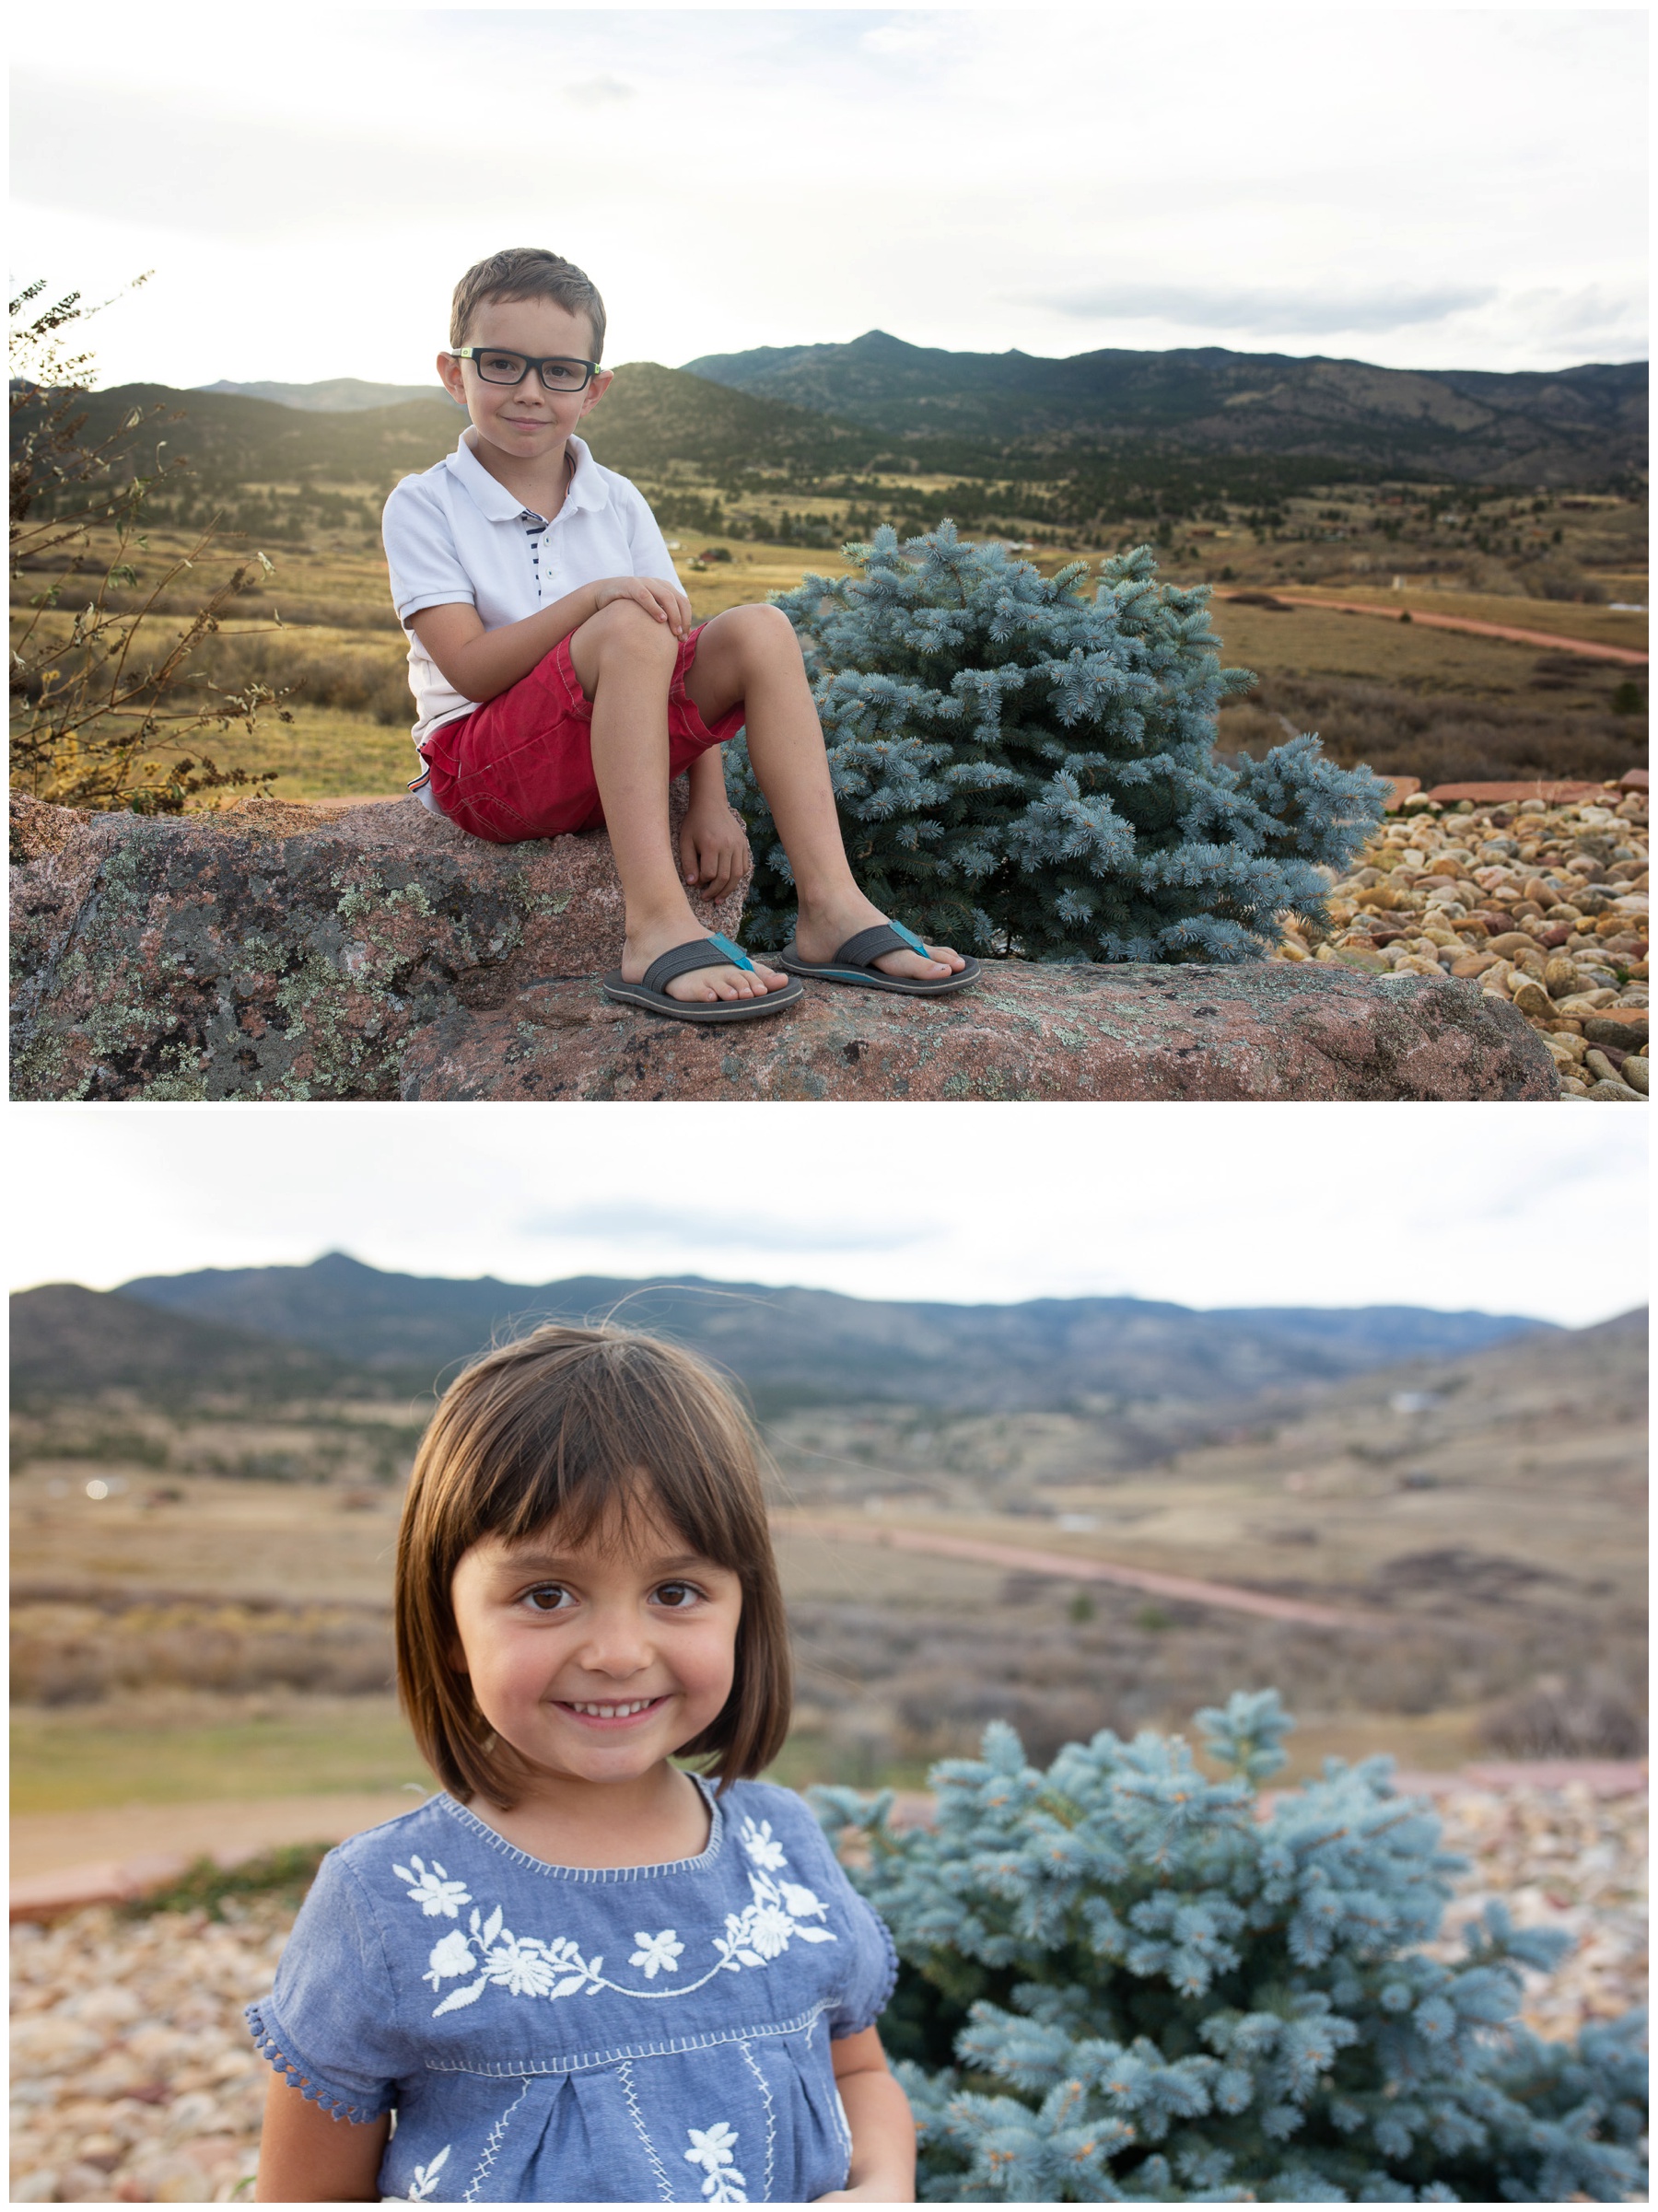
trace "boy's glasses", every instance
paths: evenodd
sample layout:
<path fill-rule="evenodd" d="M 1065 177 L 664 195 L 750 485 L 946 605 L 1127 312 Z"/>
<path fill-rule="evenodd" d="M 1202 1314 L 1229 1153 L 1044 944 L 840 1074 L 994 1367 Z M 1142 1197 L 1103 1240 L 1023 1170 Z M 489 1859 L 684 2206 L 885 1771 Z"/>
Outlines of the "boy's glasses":
<path fill-rule="evenodd" d="M 538 370 L 544 390 L 560 392 L 578 392 L 585 389 L 598 370 L 598 363 L 567 357 L 532 358 L 507 349 L 469 346 L 450 350 L 451 358 L 472 361 L 481 379 L 508 386 L 520 384 L 531 369 Z"/>

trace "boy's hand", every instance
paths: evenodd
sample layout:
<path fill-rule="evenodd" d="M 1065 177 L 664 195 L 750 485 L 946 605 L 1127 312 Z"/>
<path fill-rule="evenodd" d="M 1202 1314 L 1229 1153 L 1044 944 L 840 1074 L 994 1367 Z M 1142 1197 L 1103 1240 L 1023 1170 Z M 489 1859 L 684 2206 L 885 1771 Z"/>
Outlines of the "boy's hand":
<path fill-rule="evenodd" d="M 693 626 L 693 614 L 690 601 L 672 583 L 653 577 L 630 576 L 603 579 L 592 586 L 595 611 L 616 600 L 630 599 L 644 608 L 654 619 L 667 623 L 676 638 L 684 639 Z"/>
<path fill-rule="evenodd" d="M 718 794 L 706 798 L 695 791 L 680 830 L 680 855 L 686 885 L 711 899 L 720 899 L 749 867 L 752 856 L 743 822 Z"/>

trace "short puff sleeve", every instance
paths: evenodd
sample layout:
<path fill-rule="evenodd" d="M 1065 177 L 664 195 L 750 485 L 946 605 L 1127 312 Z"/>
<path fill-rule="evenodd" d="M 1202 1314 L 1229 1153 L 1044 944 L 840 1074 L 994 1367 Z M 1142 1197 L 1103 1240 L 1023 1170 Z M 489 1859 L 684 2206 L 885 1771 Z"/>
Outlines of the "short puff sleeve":
<path fill-rule="evenodd" d="M 886 1924 L 852 1885 L 825 1834 L 817 1830 L 822 1880 L 851 1921 L 852 1938 L 842 1987 L 826 2015 L 831 2041 L 841 2041 L 874 2026 L 890 2001 L 898 1971 L 897 1952 Z"/>
<path fill-rule="evenodd" d="M 393 1983 L 373 1913 L 356 1880 L 335 1850 L 325 1858 L 288 1938 L 270 1996 L 245 2008 L 253 2038 L 269 2063 L 306 2097 L 339 2118 L 367 2124 L 395 2105 L 397 2079 L 410 2070 L 410 2052 L 397 2027 Z"/>

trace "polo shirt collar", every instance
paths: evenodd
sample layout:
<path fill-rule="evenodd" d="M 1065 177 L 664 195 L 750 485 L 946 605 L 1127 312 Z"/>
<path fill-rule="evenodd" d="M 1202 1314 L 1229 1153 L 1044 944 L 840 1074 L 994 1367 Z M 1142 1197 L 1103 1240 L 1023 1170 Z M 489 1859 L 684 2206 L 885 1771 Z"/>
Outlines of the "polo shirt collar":
<path fill-rule="evenodd" d="M 477 459 L 470 441 L 473 434 L 470 425 L 461 436 L 454 452 L 446 457 L 446 465 L 456 475 L 484 516 L 491 521 L 516 521 L 526 511 L 523 506 Z M 573 435 L 567 443 L 577 463 L 564 503 L 565 509 L 598 509 L 606 504 L 606 494 L 599 469 L 584 441 Z"/>

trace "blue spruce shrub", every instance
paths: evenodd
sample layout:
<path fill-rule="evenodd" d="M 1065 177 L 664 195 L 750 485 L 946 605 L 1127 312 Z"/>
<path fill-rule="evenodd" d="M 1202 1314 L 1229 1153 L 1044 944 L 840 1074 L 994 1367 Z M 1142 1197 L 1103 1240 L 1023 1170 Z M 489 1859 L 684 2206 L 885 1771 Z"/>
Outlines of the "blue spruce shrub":
<path fill-rule="evenodd" d="M 1523 1966 L 1551 1967 L 1567 1941 L 1553 1932 L 1516 1930 L 1496 1903 L 1465 1936 L 1465 1958 L 1445 1965 L 1412 1948 L 1435 1938 L 1458 1860 L 1441 1852 L 1432 1810 L 1392 1792 L 1389 1761 L 1326 1762 L 1324 1779 L 1279 1798 L 1266 1821 L 1256 1820 L 1256 1788 L 1280 1764 L 1288 1719 L 1276 1693 L 1241 1694 L 1196 1717 L 1232 1779 L 1205 1780 L 1184 1741 L 1146 1732 L 1127 1744 L 1108 1731 L 1063 1749 L 1046 1774 L 1030 1767 L 1010 1728 L 992 1724 L 979 1762 L 948 1761 L 936 1769 L 937 1826 L 894 1834 L 886 1823 L 891 1793 L 870 1801 L 841 1788 L 813 1792 L 826 1830 L 861 1832 L 851 1877 L 893 1929 L 902 1966 L 882 2029 L 922 2130 L 921 2197 L 931 2202 L 1616 2202 L 1644 2192 L 1644 2013 L 1588 2028 L 1574 2045 L 1545 2043 L 1516 2021 Z"/>
<path fill-rule="evenodd" d="M 835 580 L 811 576 L 778 601 L 800 635 L 823 726 L 846 844 L 861 887 L 887 912 L 935 940 L 1044 961 L 1239 962 L 1272 949 L 1281 910 L 1318 920 L 1328 887 L 1318 867 L 1343 868 L 1380 821 L 1385 788 L 1367 769 L 1338 769 L 1307 735 L 1233 767 L 1214 755 L 1220 700 L 1254 683 L 1248 671 L 1220 668 L 1205 589 L 1160 584 L 1149 547 L 1103 562 L 1092 594 L 1082 588 L 1088 564 L 1075 562 L 1048 579 L 998 544 L 963 545 L 950 522 L 901 546 L 891 527 L 847 552 L 856 572 Z M 730 797 L 748 819 L 756 861 L 745 931 L 756 948 L 776 948 L 792 934 L 794 896 L 788 863 L 741 739 L 727 749 Z"/>

